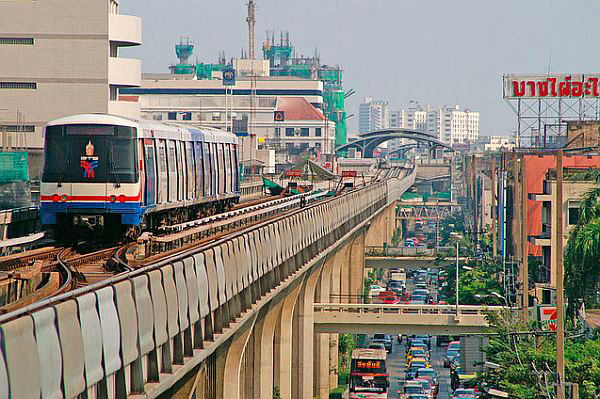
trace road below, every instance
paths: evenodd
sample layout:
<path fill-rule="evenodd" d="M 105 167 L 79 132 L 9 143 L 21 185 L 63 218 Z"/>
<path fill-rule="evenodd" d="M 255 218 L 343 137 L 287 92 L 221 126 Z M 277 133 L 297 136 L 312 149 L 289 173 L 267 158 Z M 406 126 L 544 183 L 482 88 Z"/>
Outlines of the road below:
<path fill-rule="evenodd" d="M 390 388 L 388 396 L 391 399 L 399 398 L 405 376 L 405 349 L 404 342 L 400 344 L 395 341 L 392 354 L 388 354 L 387 362 L 387 366 L 390 377 Z M 440 378 L 440 385 L 437 399 L 448 399 L 451 397 L 450 378 L 449 369 L 443 367 L 443 357 L 445 353 L 445 347 L 438 348 L 435 344 L 435 338 L 433 338 L 432 343 L 431 362 L 433 367 L 437 372 Z"/>

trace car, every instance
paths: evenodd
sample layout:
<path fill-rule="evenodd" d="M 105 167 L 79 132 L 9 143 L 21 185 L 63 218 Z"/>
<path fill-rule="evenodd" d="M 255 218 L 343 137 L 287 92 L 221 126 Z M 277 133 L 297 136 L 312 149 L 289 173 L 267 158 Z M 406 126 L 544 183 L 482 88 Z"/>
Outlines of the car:
<path fill-rule="evenodd" d="M 383 343 L 379 342 L 371 342 L 368 346 L 369 349 L 377 349 L 386 350 L 386 349 Z"/>
<path fill-rule="evenodd" d="M 456 349 L 449 348 L 444 358 L 444 368 L 449 368 L 453 360 L 458 354 L 459 357 L 459 351 L 460 350 Z"/>
<path fill-rule="evenodd" d="M 444 346 L 449 344 L 450 340 L 450 336 L 446 335 L 439 335 L 437 336 L 436 345 L 439 347 Z M 443 301 L 439 301 L 438 304 L 445 304 L 445 302 Z"/>
<path fill-rule="evenodd" d="M 419 340 L 425 343 L 430 350 L 431 348 L 431 337 L 427 335 L 416 335 L 414 339 Z"/>
<path fill-rule="evenodd" d="M 392 353 L 393 347 L 393 340 L 391 335 L 389 334 L 374 334 L 373 338 L 370 343 L 382 343 L 388 353 Z"/>
<path fill-rule="evenodd" d="M 421 358 L 415 357 L 411 359 L 407 368 L 407 379 L 413 379 L 415 376 L 419 368 L 428 368 L 431 366 L 426 358 Z"/>
<path fill-rule="evenodd" d="M 425 295 L 415 295 L 413 292 L 410 297 L 410 301 L 422 301 L 424 304 L 427 303 L 428 297 Z"/>
<path fill-rule="evenodd" d="M 428 399 L 427 395 L 423 394 L 411 394 L 413 395 L 409 395 L 405 398 L 410 399 Z"/>
<path fill-rule="evenodd" d="M 415 290 L 419 289 L 427 291 L 426 293 L 428 294 L 428 285 L 425 283 L 417 283 L 414 285 L 415 289 Z"/>
<path fill-rule="evenodd" d="M 434 387 L 433 386 L 430 380 L 424 379 L 419 379 L 417 376 L 414 381 L 418 382 L 423 386 L 425 393 L 430 399 L 434 399 L 435 395 Z"/>
<path fill-rule="evenodd" d="M 424 348 L 416 347 L 412 347 L 406 355 L 406 366 L 408 367 L 410 363 L 410 361 L 414 358 L 429 358 L 429 354 L 427 350 Z"/>
<path fill-rule="evenodd" d="M 386 304 L 397 304 L 401 303 L 401 299 L 395 296 L 388 296 L 383 299 L 383 303 Z"/>
<path fill-rule="evenodd" d="M 380 292 L 385 291 L 385 288 L 382 287 L 374 284 L 375 285 L 371 285 L 369 289 L 369 295 L 370 297 L 378 295 Z"/>
<path fill-rule="evenodd" d="M 454 392 L 452 398 L 452 399 L 465 398 L 476 398 L 476 393 L 475 389 L 457 388 Z"/>
<path fill-rule="evenodd" d="M 412 291 L 411 296 L 414 295 L 418 295 L 429 296 L 429 291 L 426 289 L 416 289 Z"/>
<path fill-rule="evenodd" d="M 406 398 L 410 397 L 410 395 L 414 395 L 417 394 L 421 395 L 425 395 L 425 390 L 422 385 L 423 384 L 417 383 L 413 383 L 411 380 L 404 385 L 403 390 L 403 397 Z"/>
<path fill-rule="evenodd" d="M 408 304 L 417 305 L 424 305 L 428 303 L 425 300 L 421 299 L 412 299 L 408 301 Z"/>
<path fill-rule="evenodd" d="M 439 388 L 439 379 L 436 371 L 432 368 L 422 368 L 418 370 L 415 376 L 416 379 L 425 379 L 431 382 L 434 392 L 436 396 Z"/>

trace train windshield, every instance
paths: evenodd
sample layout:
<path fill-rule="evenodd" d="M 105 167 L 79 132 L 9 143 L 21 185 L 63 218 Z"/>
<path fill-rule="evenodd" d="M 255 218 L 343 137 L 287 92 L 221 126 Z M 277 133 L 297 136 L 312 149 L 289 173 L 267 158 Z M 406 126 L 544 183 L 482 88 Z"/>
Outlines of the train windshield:
<path fill-rule="evenodd" d="M 45 153 L 43 177 L 43 182 L 100 183 L 135 183 L 138 179 L 138 164 L 135 143 L 135 128 L 118 126 L 102 125 L 68 125 L 66 126 L 51 126 L 46 129 L 45 144 Z"/>

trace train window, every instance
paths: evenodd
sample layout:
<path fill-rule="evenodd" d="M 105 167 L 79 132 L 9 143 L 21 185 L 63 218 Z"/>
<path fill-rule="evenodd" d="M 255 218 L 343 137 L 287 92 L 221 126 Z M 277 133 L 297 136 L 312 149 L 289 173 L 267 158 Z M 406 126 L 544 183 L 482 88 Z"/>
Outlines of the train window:
<path fill-rule="evenodd" d="M 44 165 L 42 181 L 47 182 L 58 182 L 65 178 L 69 167 L 69 147 L 64 147 L 64 138 L 62 134 L 63 130 L 62 126 L 52 126 L 46 128 L 44 151 Z"/>
<path fill-rule="evenodd" d="M 217 168 L 219 179 L 219 193 L 223 193 L 225 191 L 226 183 L 226 173 L 223 155 L 223 146 L 222 142 L 217 144 L 218 164 Z"/>
<path fill-rule="evenodd" d="M 176 172 L 176 154 L 174 144 L 171 142 L 169 142 L 168 149 L 168 154 L 169 172 Z"/>
<path fill-rule="evenodd" d="M 231 159 L 233 175 L 234 177 L 234 182 L 233 189 L 235 192 L 238 187 L 239 177 L 239 173 L 237 155 L 237 146 L 236 144 L 232 144 L 232 155 Z"/>
<path fill-rule="evenodd" d="M 109 158 L 109 173 L 112 183 L 134 183 L 138 181 L 139 174 L 135 141 L 131 139 L 110 139 Z"/>
<path fill-rule="evenodd" d="M 161 172 L 166 173 L 167 171 L 167 161 L 165 145 L 163 140 L 159 140 L 159 159 Z"/>

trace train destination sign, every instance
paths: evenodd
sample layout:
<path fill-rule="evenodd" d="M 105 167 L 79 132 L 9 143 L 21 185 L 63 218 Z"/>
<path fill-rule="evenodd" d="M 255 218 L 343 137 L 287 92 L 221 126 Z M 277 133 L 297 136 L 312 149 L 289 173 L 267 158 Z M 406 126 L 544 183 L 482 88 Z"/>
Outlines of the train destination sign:
<path fill-rule="evenodd" d="M 550 98 L 596 98 L 600 97 L 600 74 L 559 74 L 557 75 L 505 75 L 503 78 L 503 95 L 505 99 Z"/>

